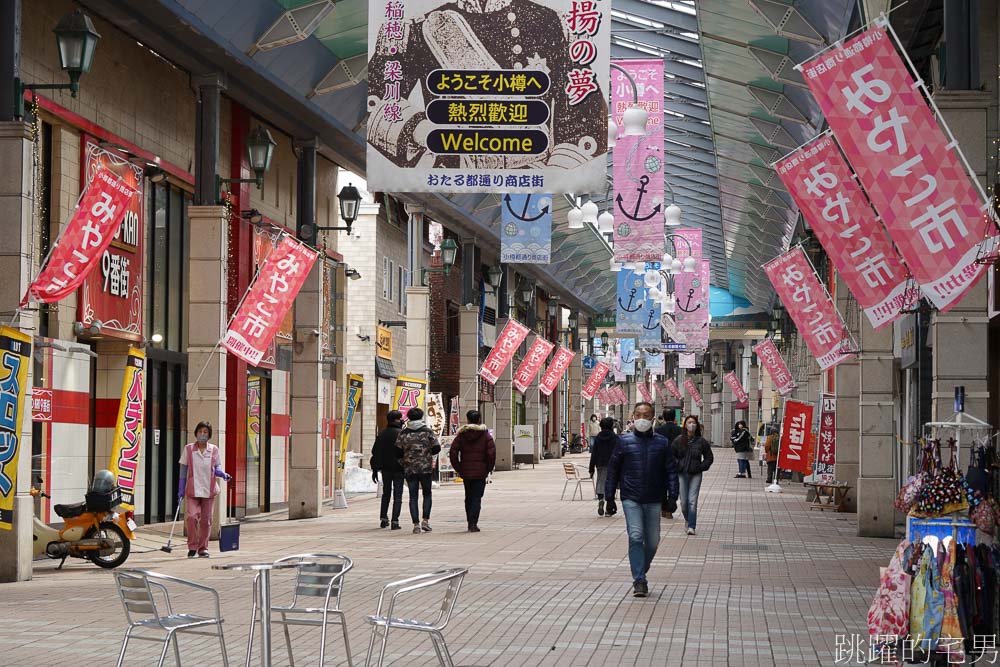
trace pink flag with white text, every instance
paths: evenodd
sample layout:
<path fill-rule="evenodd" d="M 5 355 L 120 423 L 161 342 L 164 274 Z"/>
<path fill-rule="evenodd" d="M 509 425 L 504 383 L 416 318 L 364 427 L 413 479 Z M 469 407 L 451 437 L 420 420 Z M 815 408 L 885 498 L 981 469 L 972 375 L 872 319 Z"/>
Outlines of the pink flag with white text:
<path fill-rule="evenodd" d="M 554 344 L 537 335 L 528 351 L 518 368 L 513 379 L 513 385 L 522 394 L 526 392 L 529 386 L 543 365 L 554 346 Z"/>
<path fill-rule="evenodd" d="M 797 385 L 786 364 L 776 347 L 772 339 L 767 338 L 753 348 L 755 354 L 773 382 L 780 395 L 786 395 L 794 390 Z"/>

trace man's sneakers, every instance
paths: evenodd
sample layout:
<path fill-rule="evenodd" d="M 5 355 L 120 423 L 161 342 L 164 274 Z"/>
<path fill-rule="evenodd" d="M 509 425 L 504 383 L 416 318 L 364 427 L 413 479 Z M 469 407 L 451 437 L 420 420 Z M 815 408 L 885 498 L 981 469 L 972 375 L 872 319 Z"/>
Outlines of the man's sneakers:
<path fill-rule="evenodd" d="M 468 526 L 468 532 L 481 532 L 477 524 L 473 523 L 469 523 Z"/>
<path fill-rule="evenodd" d="M 413 534 L 419 534 L 421 533 L 421 529 L 419 524 L 414 524 L 413 529 Z"/>
<path fill-rule="evenodd" d="M 599 516 L 604 516 L 605 514 L 605 501 L 601 498 L 598 503 L 598 508 L 597 512 Z"/>
<path fill-rule="evenodd" d="M 432 530 L 427 519 L 425 519 L 421 521 L 420 527 L 423 532 L 431 532 Z"/>
<path fill-rule="evenodd" d="M 687 535 L 692 536 L 696 534 L 696 530 L 692 527 L 688 527 L 687 530 Z"/>
<path fill-rule="evenodd" d="M 390 523 L 388 519 L 386 518 L 382 518 L 380 522 L 380 528 L 384 529 L 388 527 L 389 527 Z"/>
<path fill-rule="evenodd" d="M 643 581 L 634 582 L 633 589 L 633 596 L 637 598 L 643 598 L 648 597 L 648 586 L 647 582 Z"/>
<path fill-rule="evenodd" d="M 398 520 L 393 520 L 391 523 L 391 530 L 400 530 L 401 528 L 400 524 L 399 524 Z"/>

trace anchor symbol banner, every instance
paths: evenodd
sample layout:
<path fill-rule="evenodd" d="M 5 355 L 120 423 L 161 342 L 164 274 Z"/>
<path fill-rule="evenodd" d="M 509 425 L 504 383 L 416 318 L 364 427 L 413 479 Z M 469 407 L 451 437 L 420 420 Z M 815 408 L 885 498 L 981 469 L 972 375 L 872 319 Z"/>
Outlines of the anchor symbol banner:
<path fill-rule="evenodd" d="M 676 276 L 675 282 L 676 290 L 676 307 L 675 311 L 676 337 L 680 342 L 685 342 L 687 350 L 707 349 L 708 344 L 710 260 L 700 260 L 696 271 L 692 273 L 682 273 Z"/>
<path fill-rule="evenodd" d="M 639 137 L 619 137 L 613 150 L 613 170 L 615 193 L 613 200 L 615 261 L 659 261 L 663 253 L 664 166 L 663 131 L 663 92 L 664 70 L 662 59 L 650 60 L 627 60 L 615 61 L 635 79 L 639 106 L 648 111 L 647 135 Z M 624 128 L 622 113 L 633 104 L 633 89 L 627 78 L 617 70 L 612 70 L 612 106 L 618 128 Z"/>
<path fill-rule="evenodd" d="M 501 253 L 500 261 L 504 263 L 549 264 L 551 259 L 552 195 L 508 194 L 503 197 L 502 210 Z"/>
<path fill-rule="evenodd" d="M 635 376 L 636 348 L 636 343 L 635 339 L 628 338 L 624 338 L 619 340 L 619 351 L 621 359 L 621 370 L 624 375 L 629 376 Z"/>
<path fill-rule="evenodd" d="M 629 270 L 623 269 L 618 272 L 618 285 L 616 305 L 616 331 L 620 334 L 641 334 L 643 330 L 643 324 L 648 320 L 648 310 L 645 296 L 646 292 L 642 274 Z"/>

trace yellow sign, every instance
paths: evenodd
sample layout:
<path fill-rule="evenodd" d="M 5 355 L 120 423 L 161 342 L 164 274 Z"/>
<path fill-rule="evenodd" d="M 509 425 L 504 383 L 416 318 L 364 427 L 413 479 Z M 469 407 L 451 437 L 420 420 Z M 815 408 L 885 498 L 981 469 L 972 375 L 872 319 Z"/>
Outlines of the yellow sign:
<path fill-rule="evenodd" d="M 18 459 L 24 402 L 27 386 L 27 373 L 31 358 L 31 337 L 13 329 L 0 326 L 0 529 L 11 530 L 13 526 L 13 508 L 16 485 Z"/>
<path fill-rule="evenodd" d="M 427 381 L 423 379 L 412 378 L 408 377 L 397 377 L 395 392 L 391 409 L 400 411 L 405 419 L 409 409 L 416 407 L 425 409 Z"/>
<path fill-rule="evenodd" d="M 377 356 L 384 359 L 392 359 L 392 349 L 393 337 L 391 329 L 377 325 L 376 332 L 376 338 L 375 347 Z"/>
<path fill-rule="evenodd" d="M 144 351 L 130 347 L 125 372 L 109 468 L 114 475 L 122 493 L 121 504 L 125 509 L 134 511 L 136 483 L 143 432 L 143 424 L 145 408 L 144 393 L 144 370 L 145 356 Z"/>
<path fill-rule="evenodd" d="M 260 456 L 261 427 L 262 385 L 262 378 L 258 376 L 248 376 L 247 406 L 247 441 L 252 461 L 258 463 Z"/>
<path fill-rule="evenodd" d="M 342 424 L 340 444 L 339 463 L 340 469 L 345 467 L 349 439 L 356 413 L 360 410 L 363 391 L 363 375 L 350 374 L 348 378 L 346 399 Z"/>

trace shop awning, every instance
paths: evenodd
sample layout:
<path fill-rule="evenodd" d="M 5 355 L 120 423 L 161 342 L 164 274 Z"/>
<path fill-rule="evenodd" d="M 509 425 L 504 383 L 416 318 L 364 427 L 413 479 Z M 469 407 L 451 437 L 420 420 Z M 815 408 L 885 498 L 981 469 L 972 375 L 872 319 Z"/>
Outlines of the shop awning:
<path fill-rule="evenodd" d="M 395 369 L 391 360 L 375 357 L 376 367 L 376 373 L 378 377 L 387 378 L 395 378 L 399 376 Z"/>

